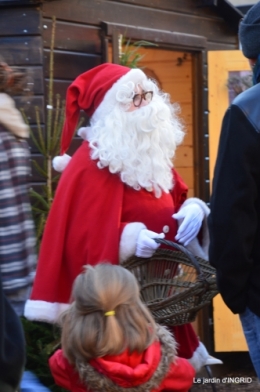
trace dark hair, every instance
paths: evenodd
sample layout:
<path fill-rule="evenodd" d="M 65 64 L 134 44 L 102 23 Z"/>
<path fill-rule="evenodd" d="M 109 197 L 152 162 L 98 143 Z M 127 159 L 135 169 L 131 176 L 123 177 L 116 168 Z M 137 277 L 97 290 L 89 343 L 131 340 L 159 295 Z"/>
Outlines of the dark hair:
<path fill-rule="evenodd" d="M 0 92 L 9 94 L 10 95 L 21 95 L 25 93 L 25 89 L 27 84 L 27 76 L 26 72 L 23 72 L 14 68 L 12 68 L 4 62 L 0 62 Z"/>

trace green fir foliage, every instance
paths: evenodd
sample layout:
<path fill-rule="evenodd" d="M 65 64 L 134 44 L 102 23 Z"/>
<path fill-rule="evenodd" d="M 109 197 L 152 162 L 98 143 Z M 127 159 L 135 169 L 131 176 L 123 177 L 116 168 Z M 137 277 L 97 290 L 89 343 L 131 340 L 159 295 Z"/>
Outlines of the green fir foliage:
<path fill-rule="evenodd" d="M 32 371 L 38 377 L 41 382 L 53 392 L 65 392 L 68 391 L 56 385 L 50 371 L 48 364 L 48 359 L 60 346 L 60 329 L 56 326 L 50 324 L 30 321 L 22 317 L 21 320 L 23 325 L 27 347 L 27 352 L 26 369 Z"/>
<path fill-rule="evenodd" d="M 61 100 L 60 95 L 56 95 L 54 100 L 53 95 L 54 46 L 56 18 L 52 17 L 52 28 L 50 54 L 48 95 L 47 114 L 47 119 L 45 127 L 41 125 L 39 108 L 35 107 L 37 130 L 36 132 L 32 130 L 24 111 L 21 109 L 24 118 L 30 129 L 30 134 L 32 141 L 43 157 L 43 165 L 39 166 L 37 162 L 33 160 L 32 163 L 37 171 L 45 181 L 38 193 L 32 189 L 30 191 L 33 215 L 35 222 L 38 246 L 39 247 L 46 220 L 52 203 L 56 186 L 59 176 L 55 174 L 52 168 L 52 159 L 59 153 L 60 139 L 65 113 L 65 100 Z M 55 383 L 50 371 L 48 363 L 48 359 L 60 345 L 60 330 L 56 327 L 50 324 L 26 320 L 22 318 L 23 326 L 26 340 L 27 358 L 26 369 L 32 371 L 44 385 L 54 392 L 65 392 L 65 389 L 58 387 Z"/>
<path fill-rule="evenodd" d="M 126 66 L 130 68 L 143 68 L 138 65 L 145 55 L 142 55 L 138 52 L 141 47 L 155 46 L 155 47 L 159 45 L 144 40 L 136 41 L 135 42 L 130 39 L 126 39 L 123 35 L 119 34 L 119 46 L 120 50 L 119 57 L 119 61 L 120 65 Z"/>
<path fill-rule="evenodd" d="M 41 167 L 34 159 L 32 163 L 38 173 L 45 181 L 41 188 L 40 193 L 32 189 L 29 191 L 32 199 L 32 207 L 35 223 L 38 247 L 39 247 L 46 221 L 53 199 L 55 189 L 60 175 L 55 174 L 52 168 L 52 160 L 59 152 L 61 133 L 64 121 L 65 113 L 65 100 L 62 100 L 58 93 L 54 99 L 53 94 L 53 82 L 54 60 L 54 48 L 56 21 L 56 17 L 52 17 L 52 28 L 50 52 L 49 75 L 47 114 L 47 119 L 45 127 L 42 127 L 40 117 L 39 108 L 35 107 L 37 130 L 36 132 L 30 128 L 30 135 L 34 144 L 43 157 L 43 163 Z M 30 126 L 27 118 L 23 110 L 21 110 L 27 124 Z"/>

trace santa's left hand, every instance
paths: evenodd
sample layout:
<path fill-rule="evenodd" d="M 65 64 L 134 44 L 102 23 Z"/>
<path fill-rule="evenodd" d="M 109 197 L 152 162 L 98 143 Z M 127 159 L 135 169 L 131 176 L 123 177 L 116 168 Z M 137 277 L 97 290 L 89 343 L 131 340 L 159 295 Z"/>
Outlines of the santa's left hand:
<path fill-rule="evenodd" d="M 181 243 L 186 246 L 197 236 L 201 227 L 204 217 L 204 213 L 202 209 L 197 203 L 192 203 L 182 208 L 176 213 L 171 216 L 178 221 L 182 221 L 179 226 L 175 239 Z"/>

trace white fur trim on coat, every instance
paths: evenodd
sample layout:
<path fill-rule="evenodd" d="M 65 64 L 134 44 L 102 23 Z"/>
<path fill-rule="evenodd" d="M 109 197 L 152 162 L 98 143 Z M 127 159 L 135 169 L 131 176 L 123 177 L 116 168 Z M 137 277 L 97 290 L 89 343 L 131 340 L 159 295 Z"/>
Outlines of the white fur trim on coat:
<path fill-rule="evenodd" d="M 28 320 L 32 320 L 50 323 L 52 324 L 54 323 L 58 323 L 59 318 L 62 313 L 70 306 L 69 304 L 59 303 L 52 303 L 44 301 L 36 300 L 30 300 L 30 299 L 26 301 L 24 313 L 24 317 L 28 319 Z"/>
<path fill-rule="evenodd" d="M 204 213 L 204 218 L 202 224 L 202 243 L 199 243 L 198 238 L 194 238 L 186 247 L 191 253 L 205 260 L 209 259 L 208 253 L 209 245 L 210 238 L 209 240 L 209 233 L 207 219 L 210 212 L 210 210 L 208 206 L 207 206 L 205 202 L 198 198 L 188 198 L 182 205 L 180 209 L 180 210 L 186 206 L 190 204 L 195 204 L 199 205 Z"/>
<path fill-rule="evenodd" d="M 137 239 L 141 230 L 146 228 L 146 227 L 143 223 L 139 222 L 134 222 L 126 225 L 122 233 L 119 246 L 119 262 L 121 263 L 126 260 L 130 257 L 134 255 L 136 251 L 136 247 Z"/>

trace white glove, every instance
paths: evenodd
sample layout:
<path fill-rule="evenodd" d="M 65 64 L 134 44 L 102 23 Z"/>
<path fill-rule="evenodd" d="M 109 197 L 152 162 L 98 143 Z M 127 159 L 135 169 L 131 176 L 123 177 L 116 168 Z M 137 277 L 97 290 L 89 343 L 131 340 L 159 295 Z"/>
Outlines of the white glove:
<path fill-rule="evenodd" d="M 175 239 L 181 243 L 186 246 L 197 236 L 201 227 L 204 217 L 204 213 L 202 209 L 197 203 L 192 203 L 182 208 L 176 213 L 171 216 L 177 220 L 184 220 L 180 224 Z"/>
<path fill-rule="evenodd" d="M 157 248 L 161 245 L 160 244 L 155 242 L 152 238 L 159 238 L 163 239 L 165 237 L 164 233 L 159 234 L 155 232 L 146 229 L 142 229 L 139 234 L 139 235 L 137 239 L 137 243 L 135 255 L 139 257 L 148 258 L 152 256 Z"/>

